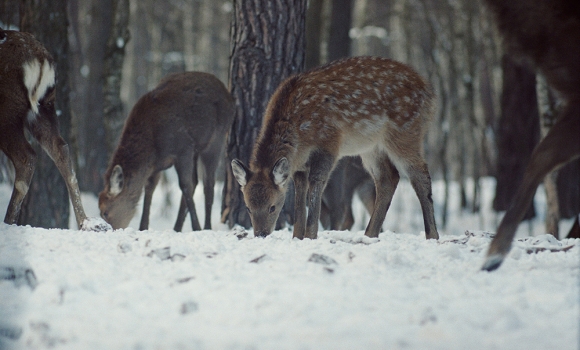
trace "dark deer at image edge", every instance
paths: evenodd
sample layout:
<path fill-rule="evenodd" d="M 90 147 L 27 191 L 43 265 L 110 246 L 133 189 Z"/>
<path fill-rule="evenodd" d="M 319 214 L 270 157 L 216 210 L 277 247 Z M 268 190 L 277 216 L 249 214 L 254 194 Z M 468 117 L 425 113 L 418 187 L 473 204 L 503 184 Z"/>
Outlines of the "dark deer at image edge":
<path fill-rule="evenodd" d="M 289 78 L 279 86 L 268 103 L 261 130 L 255 144 L 249 166 L 236 159 L 231 162 L 233 174 L 240 185 L 256 236 L 266 236 L 272 232 L 285 199 L 289 178 L 293 178 L 295 189 L 295 220 L 293 236 L 299 238 L 317 238 L 322 193 L 338 160 L 346 156 L 360 155 L 363 164 L 374 180 L 376 191 L 376 200 L 365 235 L 377 238 L 401 174 L 408 176 L 421 204 L 427 239 L 438 239 L 432 204 L 431 180 L 423 154 L 423 139 L 433 115 L 434 95 L 431 86 L 409 66 L 389 59 L 376 57 L 354 57 L 341 60 Z"/>
<path fill-rule="evenodd" d="M 24 130 L 28 130 L 54 162 L 65 182 L 79 228 L 88 229 L 106 229 L 106 227 L 84 227 L 86 216 L 81 202 L 78 184 L 71 162 L 69 147 L 60 134 L 55 106 L 56 93 L 55 88 L 56 79 L 55 64 L 50 54 L 31 34 L 8 30 L 0 29 L 0 148 L 14 165 L 15 173 L 14 186 L 5 217 L 4 222 L 8 224 L 17 224 L 23 201 L 28 192 L 38 156 L 26 138 Z"/>
<path fill-rule="evenodd" d="M 508 52 L 517 58 L 529 63 L 542 74 L 563 105 L 556 122 L 534 150 L 512 204 L 501 221 L 496 234 L 489 248 L 483 269 L 490 271 L 498 268 L 510 250 L 516 230 L 531 202 L 538 186 L 549 172 L 562 166 L 580 156 L 580 2 L 564 0 L 486 0 L 487 4 L 494 14 Z"/>
<path fill-rule="evenodd" d="M 205 203 L 205 214 L 204 229 L 211 229 L 211 209 L 214 197 L 215 173 L 225 146 L 226 136 L 233 120 L 234 110 L 233 99 L 222 82 L 211 74 L 199 72 L 185 72 L 170 75 L 164 78 L 157 87 L 140 98 L 131 111 L 126 121 L 118 146 L 113 155 L 105 175 L 105 187 L 99 196 L 99 205 L 101 216 L 115 228 L 124 228 L 128 226 L 135 213 L 140 196 L 145 189 L 142 215 L 139 230 L 148 230 L 151 203 L 154 190 L 160 179 L 161 171 L 174 166 L 177 173 L 179 185 L 182 193 L 181 202 L 174 230 L 181 231 L 185 218 L 190 213 L 192 230 L 201 230 L 193 199 L 193 195 L 198 182 L 198 162 L 202 168 Z"/>

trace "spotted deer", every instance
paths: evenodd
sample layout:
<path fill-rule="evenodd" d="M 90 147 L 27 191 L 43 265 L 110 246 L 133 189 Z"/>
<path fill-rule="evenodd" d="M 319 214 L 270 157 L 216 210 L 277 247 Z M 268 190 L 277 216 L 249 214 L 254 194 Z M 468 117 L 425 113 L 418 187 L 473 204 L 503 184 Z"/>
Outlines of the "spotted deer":
<path fill-rule="evenodd" d="M 530 204 L 540 183 L 549 172 L 575 159 L 580 157 L 580 7 L 577 1 L 559 0 L 486 0 L 488 6 L 494 14 L 508 52 L 530 63 L 545 77 L 548 84 L 558 95 L 564 106 L 556 122 L 534 150 L 524 173 L 523 179 L 517 190 L 512 204 L 501 221 L 496 234 L 488 250 L 486 260 L 482 268 L 489 271 L 497 269 L 501 264 L 508 253 L 517 228 Z"/>
<path fill-rule="evenodd" d="M 71 162 L 68 145 L 60 135 L 55 101 L 56 93 L 55 89 L 56 77 L 54 60 L 47 50 L 29 33 L 0 29 L 0 148 L 13 163 L 15 171 L 15 180 L 13 190 L 4 220 L 8 224 L 16 224 L 20 214 L 22 202 L 27 194 L 35 168 L 37 156 L 35 151 L 26 139 L 25 130 L 28 130 L 54 162 L 65 181 L 76 219 L 79 228 L 89 228 L 90 223 L 84 222 L 87 218 L 82 205 L 78 184 Z"/>
<path fill-rule="evenodd" d="M 234 109 L 233 99 L 222 82 L 211 74 L 199 72 L 185 72 L 170 75 L 163 79 L 157 87 L 140 98 L 132 109 L 125 123 L 119 144 L 112 157 L 105 175 L 105 188 L 99 195 L 99 206 L 102 217 L 116 229 L 127 227 L 135 213 L 140 196 L 145 191 L 142 214 L 139 229 L 148 230 L 151 199 L 160 178 L 161 171 L 174 166 L 177 172 L 182 198 L 174 230 L 181 231 L 185 218 L 190 213 L 192 230 L 201 230 L 193 200 L 193 194 L 198 182 L 197 161 L 202 165 L 205 202 L 205 214 L 204 229 L 211 229 L 211 212 L 214 196 L 215 172 L 225 145 L 226 135 L 233 121 Z"/>
<path fill-rule="evenodd" d="M 255 143 L 249 167 L 235 158 L 231 164 L 234 176 L 240 185 L 256 236 L 267 236 L 272 232 L 285 199 L 289 178 L 293 178 L 295 189 L 295 220 L 293 237 L 317 239 L 318 224 L 321 206 L 321 196 L 331 173 L 338 160 L 345 156 L 360 155 L 364 166 L 373 177 L 376 189 L 376 202 L 365 235 L 372 237 L 378 236 L 401 173 L 408 175 L 419 199 L 423 213 L 426 237 L 430 239 L 438 239 L 431 195 L 431 180 L 422 152 L 423 138 L 433 114 L 433 92 L 429 84 L 407 65 L 386 58 L 370 57 L 355 57 L 336 61 L 308 72 L 293 76 L 281 83 L 268 103 L 260 132 Z"/>

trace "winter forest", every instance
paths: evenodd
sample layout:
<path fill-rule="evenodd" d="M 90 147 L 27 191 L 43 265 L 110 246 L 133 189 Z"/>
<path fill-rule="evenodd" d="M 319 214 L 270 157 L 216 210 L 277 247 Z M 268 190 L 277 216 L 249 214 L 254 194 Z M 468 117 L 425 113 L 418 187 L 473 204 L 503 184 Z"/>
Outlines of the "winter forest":
<path fill-rule="evenodd" d="M 479 0 L 0 0 L 0 46 L 6 42 L 5 29 L 29 32 L 48 49 L 56 64 L 55 108 L 61 134 L 68 144 L 79 187 L 74 201 L 58 169 L 30 132 L 26 135 L 39 158 L 16 225 L 0 222 L 0 349 L 574 349 L 580 348 L 580 158 L 547 175 L 538 189 L 501 267 L 491 274 L 489 249 L 500 235 L 498 225 L 513 202 L 533 150 L 567 109 L 545 80 L 527 62 L 509 55 L 489 8 Z M 293 179 L 283 206 L 264 206 L 262 212 L 282 210 L 270 235 L 252 229 L 253 209 L 243 198 L 244 175 L 269 102 L 280 83 L 292 76 L 350 56 L 378 56 L 406 63 L 434 88 L 434 114 L 422 144 L 433 187 L 421 198 L 411 171 L 402 174 L 383 224 L 370 224 L 378 235 L 364 235 L 372 207 L 381 204 L 378 188 L 355 157 L 339 161 L 325 190 L 298 196 L 306 179 Z M 133 140 L 135 145 L 177 146 L 197 142 L 178 138 L 186 127 L 166 118 L 181 113 L 183 104 L 158 90 L 148 99 L 143 98 L 171 73 L 206 72 L 196 75 L 209 88 L 222 91 L 222 105 L 231 118 L 221 132 L 210 133 L 217 124 L 196 119 L 197 137 L 212 139 L 218 151 L 200 156 L 197 168 L 174 166 L 151 178 L 140 173 L 133 177 L 113 164 L 128 115 L 146 115 L 155 128 Z M 0 217 L 4 217 L 14 187 L 21 188 L 10 160 L 0 151 Z M 116 196 L 129 186 L 136 210 L 102 210 L 99 196 Z M 288 164 L 277 160 L 269 177 L 277 185 L 288 180 Z M 313 213 L 320 204 L 320 220 L 297 220 L 294 198 Z M 178 167 L 198 183 L 192 199 L 184 195 Z M 152 162 L 155 154 L 124 149 L 130 162 Z M 78 229 L 74 218 L 82 199 L 90 228 Z M 317 236 L 294 236 L 303 223 L 319 228 Z M 425 214 L 424 199 L 429 199 L 439 235 L 429 236 L 435 225 Z M 390 179 L 398 180 L 400 159 L 390 160 Z M 7 105 L 6 86 L 0 85 L 0 109 Z M 215 164 L 215 185 L 203 186 Z M 100 227 L 101 215 L 118 230 Z M 198 224 L 191 214 L 191 199 L 197 209 Z M 177 85 L 197 96 L 206 92 Z M 167 115 L 153 113 L 165 102 Z M 574 10 L 578 26 L 578 6 L 560 1 Z M 155 138 L 167 126 L 171 136 Z M 147 123 L 126 124 L 136 130 Z"/>
<path fill-rule="evenodd" d="M 249 157 L 253 137 L 234 134 L 255 135 L 267 101 L 279 81 L 288 76 L 345 56 L 371 55 L 389 57 L 409 64 L 430 81 L 436 90 L 437 110 L 425 142 L 425 152 L 432 178 L 448 184 L 454 180 L 460 185 L 459 198 L 463 209 L 476 213 L 481 205 L 480 178 L 492 177 L 497 180 L 493 209 L 499 211 L 507 210 L 532 149 L 550 123 L 550 111 L 557 108 L 547 95 L 545 103 L 537 98 L 538 84 L 533 71 L 504 53 L 490 14 L 482 4 L 473 1 L 389 0 L 321 0 L 301 1 L 245 2 L 188 0 L 172 0 L 160 2 L 118 0 L 94 1 L 21 2 L 14 0 L 1 0 L 0 25 L 4 28 L 17 28 L 34 33 L 55 56 L 58 66 L 60 128 L 73 149 L 75 167 L 81 190 L 97 194 L 103 189 L 103 176 L 127 115 L 139 97 L 156 86 L 161 78 L 172 72 L 199 71 L 212 73 L 228 86 L 238 101 L 237 119 L 245 125 L 234 124 L 227 151 L 243 159 Z M 55 167 L 42 156 L 19 222 L 42 227 L 68 227 L 67 191 Z M 252 27 L 251 18 L 261 12 L 306 26 L 304 33 L 279 33 L 280 28 L 265 26 L 276 35 L 294 35 L 299 40 L 294 47 L 262 55 L 252 67 L 238 67 L 236 56 L 246 60 L 242 37 L 230 28 L 233 22 Z M 573 218 L 580 210 L 580 186 L 578 182 L 580 162 L 575 162 L 552 176 L 552 205 L 548 232 L 557 234 L 558 217 Z M 243 89 L 254 87 L 249 74 L 233 79 L 240 72 L 247 73 L 248 68 L 261 75 L 271 71 L 275 78 L 261 80 L 251 97 Z M 233 212 L 223 217 L 231 224 L 249 225 L 247 215 L 234 202 Z M 3 155 L 0 159 L 0 182 L 13 181 L 13 170 Z M 446 189 L 438 224 L 445 228 L 450 194 Z M 291 66 L 275 72 L 271 62 L 291 62 Z M 257 40 L 271 40 L 269 32 L 259 32 Z M 222 166 L 216 174 L 224 182 L 226 170 Z M 534 210 L 547 210 L 531 207 L 526 218 L 534 217 Z M 468 179 L 473 180 L 474 186 L 467 188 Z M 240 145 L 240 140 L 247 140 L 249 144 Z"/>

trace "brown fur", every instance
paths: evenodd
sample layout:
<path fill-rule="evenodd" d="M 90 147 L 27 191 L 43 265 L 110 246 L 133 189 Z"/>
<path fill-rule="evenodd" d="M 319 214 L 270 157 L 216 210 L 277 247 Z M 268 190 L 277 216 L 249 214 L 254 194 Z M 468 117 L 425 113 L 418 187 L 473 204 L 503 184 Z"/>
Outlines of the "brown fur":
<path fill-rule="evenodd" d="M 123 228 L 128 225 L 135 212 L 135 207 L 142 192 L 145 187 L 145 198 L 140 227 L 141 231 L 148 228 L 151 198 L 162 170 L 175 166 L 183 196 L 174 230 L 180 231 L 187 212 L 190 213 L 193 230 L 201 230 L 192 197 L 197 183 L 197 163 L 199 159 L 204 168 L 204 188 L 206 212 L 204 228 L 210 229 L 211 210 L 215 180 L 215 173 L 233 117 L 233 99 L 223 84 L 214 75 L 198 72 L 184 72 L 170 75 L 163 79 L 157 87 L 140 98 L 133 108 L 125 124 L 120 141 L 105 175 L 105 188 L 99 196 L 99 206 L 103 217 L 115 228 Z M 116 182 L 115 168 L 122 169 L 121 191 L 117 195 L 111 188 Z"/>
<path fill-rule="evenodd" d="M 498 268 L 509 251 L 517 228 L 532 200 L 538 185 L 549 172 L 580 156 L 580 5 L 579 1 L 559 0 L 486 0 L 487 4 L 496 16 L 497 23 L 508 51 L 521 59 L 531 63 L 546 79 L 549 85 L 562 100 L 564 107 L 556 122 L 534 151 L 527 167 L 521 184 L 516 193 L 512 206 L 507 211 L 498 228 L 497 233 L 490 246 L 484 266 L 485 271 Z"/>
<path fill-rule="evenodd" d="M 44 78 L 49 71 L 54 76 L 54 61 L 46 49 L 31 34 L 0 29 L 0 148 L 14 164 L 15 172 L 15 184 L 4 221 L 9 224 L 15 224 L 20 214 L 22 202 L 27 193 L 36 166 L 36 153 L 27 141 L 24 130 L 28 129 L 53 160 L 65 181 L 73 207 L 78 226 L 81 228 L 86 217 L 81 201 L 77 182 L 69 155 L 69 147 L 59 133 L 58 122 L 55 107 L 55 83 L 45 84 L 33 72 Z M 28 73 L 31 85 L 28 89 L 25 84 L 26 71 L 23 65 L 31 63 L 37 65 L 37 69 L 29 68 Z M 35 96 L 39 99 L 31 103 L 29 95 Z"/>
<path fill-rule="evenodd" d="M 294 237 L 316 238 L 322 192 L 337 161 L 344 156 L 360 155 L 378 187 L 377 200 L 366 234 L 370 236 L 378 235 L 401 171 L 411 178 L 423 208 L 427 238 L 438 238 L 433 215 L 430 178 L 422 154 L 422 141 L 433 112 L 433 93 L 430 85 L 408 66 L 388 59 L 375 57 L 354 57 L 337 61 L 305 73 L 289 78 L 280 85 L 270 100 L 263 121 L 262 128 L 256 142 L 249 169 L 236 159 L 232 163 L 234 173 L 242 188 L 256 234 L 266 235 L 272 232 L 286 193 L 288 176 L 292 176 L 296 189 Z M 306 219 L 306 200 L 310 211 Z"/>

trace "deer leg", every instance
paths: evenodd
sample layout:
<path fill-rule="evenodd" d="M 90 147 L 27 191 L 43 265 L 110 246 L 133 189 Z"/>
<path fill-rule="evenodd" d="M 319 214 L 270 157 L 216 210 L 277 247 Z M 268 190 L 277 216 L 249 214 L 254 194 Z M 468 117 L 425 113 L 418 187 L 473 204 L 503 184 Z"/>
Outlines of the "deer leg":
<path fill-rule="evenodd" d="M 176 219 L 176 222 L 174 226 L 174 231 L 181 232 L 183 227 L 184 222 L 188 212 L 188 207 L 185 198 L 182 194 L 178 211 L 178 215 Z M 197 159 L 194 159 L 193 163 L 194 169 L 192 175 L 192 180 L 195 188 L 198 182 L 197 165 Z"/>
<path fill-rule="evenodd" d="M 193 157 L 185 157 L 176 161 L 175 166 L 178 175 L 179 185 L 182 192 L 182 197 L 179 211 L 174 230 L 178 232 L 181 231 L 187 211 L 190 213 L 192 230 L 197 231 L 201 230 L 193 200 L 193 195 L 198 182 L 197 169 L 197 156 Z"/>
<path fill-rule="evenodd" d="M 536 147 L 533 152 L 529 163 L 526 168 L 522 182 L 517 191 L 512 205 L 507 211 L 500 224 L 487 252 L 487 257 L 482 269 L 489 271 L 494 270 L 500 266 L 511 247 L 511 243 L 515 235 L 516 230 L 535 194 L 537 187 L 547 174 L 554 169 L 567 163 L 580 156 L 580 143 L 577 138 L 580 133 L 580 102 L 566 108 L 561 118 L 554 124 L 545 137 Z"/>
<path fill-rule="evenodd" d="M 79 229 L 82 228 L 82 224 L 87 218 L 83 208 L 76 176 L 73 168 L 68 145 L 60 135 L 55 124 L 51 124 L 47 119 L 42 118 L 38 118 L 36 122 L 29 126 L 30 131 L 53 161 L 57 167 L 66 184 Z"/>
<path fill-rule="evenodd" d="M 162 172 L 156 172 L 148 179 L 145 186 L 145 190 L 142 215 L 139 227 L 139 230 L 147 230 L 149 225 L 150 210 L 152 199 L 153 193 L 159 181 Z"/>
<path fill-rule="evenodd" d="M 432 192 L 431 179 L 427 165 L 423 160 L 419 165 L 413 165 L 408 168 L 407 171 L 411 184 L 420 202 L 423 215 L 426 238 L 429 239 L 439 239 L 434 216 L 434 211 L 432 197 Z"/>
<path fill-rule="evenodd" d="M 378 237 L 395 191 L 400 178 L 399 172 L 389 159 L 387 155 L 383 154 L 379 156 L 375 153 L 373 154 L 361 155 L 362 160 L 365 167 L 374 179 L 376 191 L 376 200 L 370 220 L 364 234 L 371 237 Z"/>
<path fill-rule="evenodd" d="M 332 230 L 340 230 L 345 220 L 345 213 L 347 209 L 347 196 L 345 188 L 345 172 L 348 159 L 345 158 L 340 160 L 328 180 L 322 196 L 323 201 L 321 209 L 321 215 L 322 213 L 322 208 L 325 208 L 325 216 L 327 213 L 329 224 L 326 226 Z"/>
<path fill-rule="evenodd" d="M 5 224 L 16 224 L 20 213 L 22 203 L 28 191 L 35 167 L 36 161 L 36 154 L 34 150 L 23 136 L 19 138 L 15 138 L 14 142 L 7 145 L 2 145 L 5 153 L 12 162 L 15 169 L 15 178 L 14 187 L 4 220 Z"/>
<path fill-rule="evenodd" d="M 318 230 L 322 196 L 335 162 L 333 157 L 329 154 L 325 153 L 316 153 L 309 158 L 310 168 L 308 179 L 309 184 L 308 189 L 308 214 L 306 222 L 305 238 L 316 239 Z"/>
<path fill-rule="evenodd" d="M 302 171 L 295 173 L 293 177 L 295 192 L 294 214 L 295 218 L 294 222 L 293 235 L 294 238 L 303 239 L 306 227 L 306 204 L 307 182 L 307 173 Z"/>
<path fill-rule="evenodd" d="M 216 154 L 221 154 L 221 152 L 213 153 L 215 152 L 209 152 L 202 155 L 202 162 L 204 170 L 203 182 L 204 188 L 205 214 L 204 229 L 209 230 L 211 229 L 211 215 L 214 198 L 215 177 L 215 173 L 219 162 L 219 157 L 216 156 Z"/>

